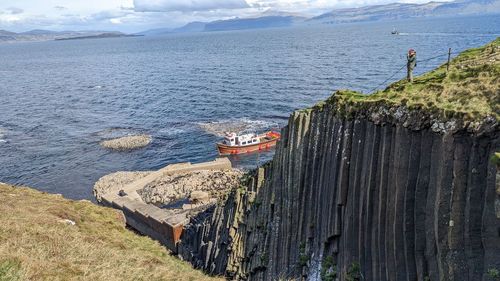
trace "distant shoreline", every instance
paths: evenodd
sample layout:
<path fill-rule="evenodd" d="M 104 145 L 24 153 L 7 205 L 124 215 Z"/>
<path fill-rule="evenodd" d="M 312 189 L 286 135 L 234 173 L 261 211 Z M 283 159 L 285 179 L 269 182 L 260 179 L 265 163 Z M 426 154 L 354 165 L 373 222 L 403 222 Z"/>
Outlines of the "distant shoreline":
<path fill-rule="evenodd" d="M 0 43 L 34 42 L 58 41 L 65 40 L 93 39 L 110 38 L 132 37 L 143 36 L 139 34 L 127 34 L 119 32 L 105 31 L 75 31 L 57 32 L 45 30 L 35 30 L 23 33 L 16 33 L 3 30 L 0 30 Z"/>
<path fill-rule="evenodd" d="M 57 38 L 53 40 L 56 41 L 76 40 L 95 39 L 114 38 L 133 37 L 141 37 L 145 35 L 129 34 L 100 34 L 98 35 L 81 36 L 75 37 L 61 38 Z"/>

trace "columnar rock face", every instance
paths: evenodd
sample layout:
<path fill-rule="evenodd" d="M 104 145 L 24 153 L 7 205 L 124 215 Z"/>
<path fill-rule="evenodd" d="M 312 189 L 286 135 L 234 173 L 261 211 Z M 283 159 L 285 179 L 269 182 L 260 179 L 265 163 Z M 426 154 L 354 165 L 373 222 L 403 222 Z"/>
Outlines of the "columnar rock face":
<path fill-rule="evenodd" d="M 312 280 L 409 280 L 494 280 L 494 269 L 500 269 L 500 219 L 495 212 L 496 188 L 496 166 L 489 159 L 499 147 L 498 127 L 494 119 L 487 125 L 471 130 L 463 126 L 457 126 L 455 120 L 438 124 L 430 118 L 407 111 L 402 108 L 373 110 L 369 113 L 341 114 L 335 105 L 327 104 L 313 109 L 294 113 L 283 133 L 273 161 L 259 170 L 248 180 L 246 189 L 235 190 L 224 203 L 190 225 L 183 236 L 180 247 L 187 250 L 180 255 L 207 271 L 237 279 L 262 280 L 305 278 Z M 372 112 L 385 112 L 382 116 Z"/>

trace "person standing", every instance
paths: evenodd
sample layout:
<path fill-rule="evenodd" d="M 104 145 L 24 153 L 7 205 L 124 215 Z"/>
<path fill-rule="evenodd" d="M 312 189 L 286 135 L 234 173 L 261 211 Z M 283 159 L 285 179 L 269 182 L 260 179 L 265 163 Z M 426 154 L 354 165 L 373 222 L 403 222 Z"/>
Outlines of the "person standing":
<path fill-rule="evenodd" d="M 408 52 L 407 57 L 407 78 L 409 82 L 413 82 L 413 70 L 417 65 L 416 52 L 414 49 L 410 49 Z"/>

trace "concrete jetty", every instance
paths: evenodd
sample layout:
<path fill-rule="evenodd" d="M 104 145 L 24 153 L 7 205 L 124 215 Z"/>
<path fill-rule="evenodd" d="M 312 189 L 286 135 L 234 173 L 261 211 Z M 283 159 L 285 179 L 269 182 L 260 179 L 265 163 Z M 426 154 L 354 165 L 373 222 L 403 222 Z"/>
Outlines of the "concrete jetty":
<path fill-rule="evenodd" d="M 179 241 L 184 227 L 192 216 L 206 208 L 206 206 L 195 207 L 185 210 L 175 211 L 161 208 L 144 202 L 138 192 L 148 184 L 163 176 L 180 173 L 193 172 L 204 170 L 227 170 L 232 169 L 231 162 L 226 158 L 219 158 L 213 161 L 195 164 L 187 163 L 173 164 L 167 166 L 144 177 L 123 186 L 117 186 L 113 188 L 101 197 L 101 204 L 122 210 L 127 224 L 141 233 L 159 241 L 176 254 L 177 250 L 177 244 Z"/>

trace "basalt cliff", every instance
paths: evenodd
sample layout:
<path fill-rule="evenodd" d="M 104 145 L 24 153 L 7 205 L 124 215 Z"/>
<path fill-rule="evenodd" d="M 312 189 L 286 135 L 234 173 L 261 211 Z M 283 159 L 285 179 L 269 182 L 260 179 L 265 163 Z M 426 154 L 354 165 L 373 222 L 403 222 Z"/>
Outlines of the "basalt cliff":
<path fill-rule="evenodd" d="M 338 91 L 327 100 L 309 109 L 294 112 L 282 132 L 282 137 L 272 161 L 247 175 L 239 188 L 234 190 L 216 206 L 194 217 L 185 228 L 178 246 L 179 256 L 212 274 L 223 274 L 232 279 L 249 280 L 370 280 L 377 281 L 500 280 L 500 191 L 496 152 L 500 150 L 500 137 L 498 125 L 500 102 L 500 38 L 485 46 L 467 51 L 451 61 L 448 71 L 444 65 L 415 79 L 413 84 L 401 81 L 369 96 L 349 91 Z"/>

